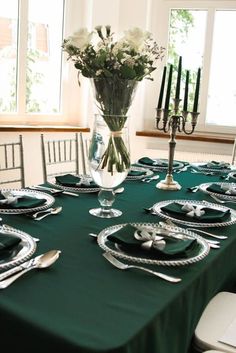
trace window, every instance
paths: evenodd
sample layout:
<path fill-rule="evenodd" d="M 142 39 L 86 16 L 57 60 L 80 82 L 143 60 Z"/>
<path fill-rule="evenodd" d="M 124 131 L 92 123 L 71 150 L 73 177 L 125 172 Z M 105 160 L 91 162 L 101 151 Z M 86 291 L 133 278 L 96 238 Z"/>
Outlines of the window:
<path fill-rule="evenodd" d="M 168 5 L 169 17 L 168 60 L 177 69 L 179 55 L 181 55 L 183 60 L 182 91 L 184 87 L 186 69 L 193 73 L 190 77 L 190 111 L 193 98 L 194 84 L 196 80 L 196 75 L 198 66 L 202 68 L 200 105 L 199 109 L 201 114 L 198 125 L 198 130 L 205 130 L 219 132 L 236 132 L 236 120 L 235 116 L 236 108 L 236 84 L 234 78 L 236 75 L 236 50 L 233 44 L 233 35 L 236 31 L 236 1 L 214 1 L 214 3 L 209 1 L 170 1 Z"/>
<path fill-rule="evenodd" d="M 39 113 L 47 114 L 48 113 L 56 113 L 60 112 L 60 101 L 61 71 L 62 56 L 61 51 L 63 20 L 63 0 L 29 0 L 28 7 L 28 42 L 27 49 L 26 72 L 26 112 Z M 57 8 L 56 15 L 53 9 Z"/>
<path fill-rule="evenodd" d="M 64 31 L 71 33 L 71 24 L 73 28 L 79 27 L 78 16 L 71 16 L 76 0 L 39 0 L 0 0 L 0 110 L 0 120 L 15 123 L 64 123 L 70 116 L 68 112 L 68 105 L 65 104 L 66 98 L 65 88 L 70 93 L 70 80 L 63 56 L 61 46 L 64 35 Z M 67 82 L 65 85 L 65 76 Z"/>
<path fill-rule="evenodd" d="M 183 70 L 181 80 L 181 96 L 184 97 L 184 87 L 186 74 L 186 70 L 190 71 L 189 100 L 188 109 L 192 111 L 194 96 L 194 87 L 196 80 L 198 67 L 202 68 L 204 51 L 205 35 L 207 12 L 204 10 L 200 10 L 172 9 L 170 15 L 169 35 L 168 52 L 168 62 L 173 64 L 175 79 L 176 77 L 179 56 L 182 56 L 183 60 Z"/>
<path fill-rule="evenodd" d="M 18 0 L 10 0 L 6 2 L 4 0 L 0 0 L 0 34 L 1 32 L 0 41 L 0 76 L 1 80 L 0 91 L 0 112 L 6 112 L 8 113 L 16 111 L 16 98 L 17 92 L 16 88 L 17 78 L 17 36 L 18 14 Z"/>
<path fill-rule="evenodd" d="M 232 37 L 233 33 L 236 33 L 236 10 L 217 10 L 215 13 L 212 52 L 209 83 L 207 107 L 206 122 L 212 124 L 232 126 L 236 126 L 235 116 L 236 108 L 236 82 L 234 78 L 236 78 L 236 49 Z"/>

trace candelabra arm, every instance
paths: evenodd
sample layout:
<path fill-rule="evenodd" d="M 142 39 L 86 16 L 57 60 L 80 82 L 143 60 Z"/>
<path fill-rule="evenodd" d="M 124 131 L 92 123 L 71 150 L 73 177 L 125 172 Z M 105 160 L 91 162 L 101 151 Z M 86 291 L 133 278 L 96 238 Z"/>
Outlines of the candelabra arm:
<path fill-rule="evenodd" d="M 188 113 L 189 112 L 182 112 L 183 114 L 183 126 L 182 128 L 185 134 L 190 135 L 193 133 L 197 124 L 198 117 L 199 113 L 197 112 L 191 112 L 190 114 L 192 115 L 191 124 L 191 130 L 187 130 L 186 126 L 187 118 L 187 114 L 185 116 L 184 113 Z"/>
<path fill-rule="evenodd" d="M 156 116 L 156 128 L 160 131 L 164 131 L 166 134 L 169 130 L 168 125 L 168 121 L 170 110 L 166 109 L 162 109 L 158 108 L 155 110 L 157 111 Z M 161 125 L 162 122 L 162 127 Z"/>

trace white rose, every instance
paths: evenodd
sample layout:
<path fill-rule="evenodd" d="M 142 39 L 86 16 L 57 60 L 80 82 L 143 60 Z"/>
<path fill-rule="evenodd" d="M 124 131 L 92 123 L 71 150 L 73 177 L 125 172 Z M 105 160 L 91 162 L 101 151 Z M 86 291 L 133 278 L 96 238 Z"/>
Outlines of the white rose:
<path fill-rule="evenodd" d="M 125 35 L 123 39 L 123 40 L 127 42 L 131 48 L 137 51 L 141 51 L 145 44 L 146 38 L 147 40 L 150 36 L 150 33 L 141 29 L 137 27 L 136 27 L 125 32 Z"/>
<path fill-rule="evenodd" d="M 68 44 L 72 45 L 78 48 L 82 51 L 90 44 L 93 32 L 87 32 L 89 31 L 85 28 L 82 28 L 76 32 L 71 36 L 69 38 L 69 42 Z"/>

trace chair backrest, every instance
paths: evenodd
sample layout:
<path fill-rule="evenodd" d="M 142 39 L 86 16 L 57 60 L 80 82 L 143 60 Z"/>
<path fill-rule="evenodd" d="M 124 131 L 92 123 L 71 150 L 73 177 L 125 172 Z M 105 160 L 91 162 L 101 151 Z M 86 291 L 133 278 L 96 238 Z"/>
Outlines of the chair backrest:
<path fill-rule="evenodd" d="M 232 152 L 231 162 L 232 166 L 235 162 L 236 150 L 236 138 L 235 138 Z"/>
<path fill-rule="evenodd" d="M 23 142 L 22 135 L 19 135 L 19 142 L 9 142 L 0 144 L 0 185 L 6 184 L 7 185 L 12 184 L 14 188 L 18 183 L 21 187 L 25 187 L 24 159 L 23 152 Z"/>
<path fill-rule="evenodd" d="M 72 174 L 86 174 L 86 168 L 85 145 L 82 132 L 76 133 L 73 137 L 62 139 L 51 139 L 45 140 L 44 134 L 41 134 L 42 162 L 43 164 L 43 174 L 44 182 L 57 175 L 62 175 L 67 173 Z"/>

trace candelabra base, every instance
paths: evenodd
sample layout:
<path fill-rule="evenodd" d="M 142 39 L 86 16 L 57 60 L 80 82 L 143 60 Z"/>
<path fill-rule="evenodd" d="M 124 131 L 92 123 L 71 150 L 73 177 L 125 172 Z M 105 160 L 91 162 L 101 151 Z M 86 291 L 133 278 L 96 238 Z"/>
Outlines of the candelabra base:
<path fill-rule="evenodd" d="M 165 180 L 161 180 L 156 186 L 156 188 L 164 190 L 179 190 L 181 189 L 181 185 L 177 182 L 173 180 L 173 176 L 171 174 L 167 174 Z"/>

